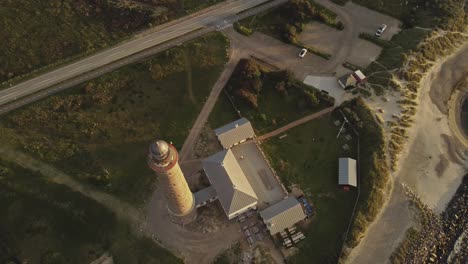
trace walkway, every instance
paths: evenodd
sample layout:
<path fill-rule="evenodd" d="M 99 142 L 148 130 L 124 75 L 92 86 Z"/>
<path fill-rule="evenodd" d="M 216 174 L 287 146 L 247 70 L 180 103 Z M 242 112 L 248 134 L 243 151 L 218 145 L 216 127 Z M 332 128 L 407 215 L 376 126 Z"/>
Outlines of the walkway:
<path fill-rule="evenodd" d="M 263 135 L 257 138 L 258 141 L 263 141 L 272 137 L 276 136 L 285 132 L 290 129 L 298 126 L 325 115 L 333 111 L 336 107 L 332 107 L 326 108 L 320 111 L 302 118 L 292 122 L 284 126 L 273 131 Z"/>

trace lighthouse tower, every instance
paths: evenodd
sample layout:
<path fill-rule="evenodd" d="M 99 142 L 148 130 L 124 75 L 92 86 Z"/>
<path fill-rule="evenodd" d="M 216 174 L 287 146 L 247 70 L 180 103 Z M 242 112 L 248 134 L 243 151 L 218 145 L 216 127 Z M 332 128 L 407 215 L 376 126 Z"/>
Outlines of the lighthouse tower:
<path fill-rule="evenodd" d="M 173 221 L 182 224 L 190 223 L 195 217 L 195 205 L 194 196 L 190 189 L 178 163 L 178 152 L 174 146 L 161 140 L 157 140 L 150 145 L 148 155 L 148 165 L 159 177 L 161 185 L 165 192 L 169 212 Z"/>

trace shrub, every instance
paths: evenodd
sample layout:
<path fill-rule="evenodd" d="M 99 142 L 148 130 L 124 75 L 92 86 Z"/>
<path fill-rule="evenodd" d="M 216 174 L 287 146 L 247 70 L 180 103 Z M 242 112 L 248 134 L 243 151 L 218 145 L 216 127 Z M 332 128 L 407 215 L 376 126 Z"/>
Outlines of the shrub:
<path fill-rule="evenodd" d="M 241 34 L 247 36 L 249 36 L 253 34 L 253 30 L 245 26 L 244 26 L 237 22 L 235 22 L 234 25 L 233 24 L 235 30 Z"/>
<path fill-rule="evenodd" d="M 253 93 L 246 89 L 242 88 L 243 89 L 239 89 L 236 91 L 236 95 L 240 97 L 252 107 L 256 109 L 258 108 L 258 103 L 257 96 L 253 94 Z"/>

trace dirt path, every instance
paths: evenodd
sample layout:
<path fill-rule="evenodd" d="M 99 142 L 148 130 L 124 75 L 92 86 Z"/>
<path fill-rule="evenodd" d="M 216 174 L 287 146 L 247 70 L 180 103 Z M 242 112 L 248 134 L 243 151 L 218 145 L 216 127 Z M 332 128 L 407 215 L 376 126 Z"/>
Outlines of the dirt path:
<path fill-rule="evenodd" d="M 145 217 L 138 209 L 127 203 L 118 199 L 115 197 L 106 193 L 96 190 L 77 181 L 71 176 L 50 165 L 38 160 L 27 154 L 2 144 L 0 147 L 0 154 L 3 159 L 7 160 L 27 169 L 38 172 L 44 176 L 48 180 L 55 183 L 67 186 L 71 189 L 80 193 L 83 195 L 92 199 L 103 205 L 113 212 L 121 219 L 129 223 L 134 231 L 139 235 L 145 235 L 142 229 L 145 225 Z"/>
<path fill-rule="evenodd" d="M 136 235 L 150 237 L 156 243 L 175 252 L 185 260 L 185 263 L 209 263 L 215 258 L 217 254 L 227 249 L 233 244 L 241 238 L 241 233 L 239 233 L 237 224 L 233 223 L 224 228 L 221 228 L 216 232 L 206 234 L 188 231 L 180 226 L 171 222 L 168 215 L 162 192 L 158 190 L 155 192 L 148 206 L 148 217 L 143 212 L 143 211 L 109 194 L 96 190 L 89 186 L 84 185 L 77 181 L 71 176 L 63 172 L 56 168 L 34 158 L 22 152 L 7 146 L 3 145 L 0 148 L 0 154 L 3 159 L 17 164 L 29 170 L 37 171 L 52 182 L 64 185 L 75 191 L 79 192 L 83 195 L 90 198 L 103 205 L 117 215 L 117 217 L 130 224 L 132 230 Z"/>
<path fill-rule="evenodd" d="M 225 66 L 224 70 L 213 87 L 203 107 L 190 131 L 190 132 L 185 141 L 180 152 L 180 160 L 183 161 L 191 158 L 193 147 L 203 127 L 207 121 L 209 116 L 215 105 L 219 96 L 234 70 L 237 64 L 241 57 L 239 56 L 241 55 L 233 42 L 230 42 L 230 58 L 228 62 Z"/>
<path fill-rule="evenodd" d="M 325 109 L 324 109 L 316 113 L 314 113 L 292 122 L 284 126 L 273 131 L 258 137 L 257 139 L 258 141 L 262 141 L 272 137 L 276 136 L 285 132 L 290 129 L 298 126 L 325 115 L 333 111 L 336 107 L 330 107 Z"/>

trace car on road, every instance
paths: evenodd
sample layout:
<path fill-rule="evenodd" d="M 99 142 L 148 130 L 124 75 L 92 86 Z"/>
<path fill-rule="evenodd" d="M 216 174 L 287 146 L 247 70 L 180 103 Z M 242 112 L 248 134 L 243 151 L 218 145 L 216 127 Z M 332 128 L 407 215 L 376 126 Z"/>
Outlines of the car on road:
<path fill-rule="evenodd" d="M 387 25 L 385 24 L 381 24 L 383 25 L 380 25 L 375 34 L 376 36 L 380 37 L 387 27 Z"/>
<path fill-rule="evenodd" d="M 299 54 L 299 57 L 302 58 L 306 55 L 307 51 L 308 50 L 304 48 L 302 49 L 301 50 Z"/>

